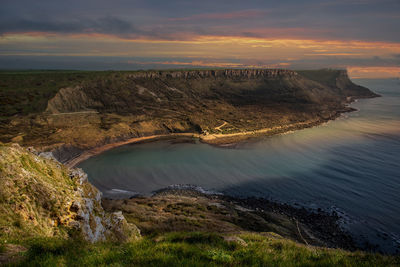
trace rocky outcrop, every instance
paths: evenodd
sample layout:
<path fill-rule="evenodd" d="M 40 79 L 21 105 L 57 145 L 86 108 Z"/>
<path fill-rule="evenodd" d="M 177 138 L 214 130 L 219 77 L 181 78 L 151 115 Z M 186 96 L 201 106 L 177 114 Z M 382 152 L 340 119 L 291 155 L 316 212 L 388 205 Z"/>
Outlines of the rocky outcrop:
<path fill-rule="evenodd" d="M 3 214 L 0 224 L 0 240 L 16 238 L 61 236 L 62 237 L 81 237 L 91 242 L 104 241 L 108 240 L 123 241 L 134 239 L 140 236 L 139 230 L 132 224 L 128 224 L 120 212 L 106 213 L 101 204 L 101 193 L 88 182 L 86 173 L 79 169 L 69 169 L 54 159 L 50 153 L 38 155 L 33 149 L 26 150 L 17 145 L 0 145 L 0 209 Z"/>
<path fill-rule="evenodd" d="M 63 88 L 48 102 L 46 112 L 51 114 L 95 111 L 103 113 L 133 114 L 138 115 L 149 114 L 157 116 L 155 112 L 171 111 L 177 114 L 187 115 L 193 113 L 198 106 L 200 102 L 214 100 L 219 102 L 223 101 L 238 107 L 252 103 L 259 106 L 290 102 L 321 104 L 323 102 L 340 102 L 345 95 L 342 89 L 336 86 L 330 87 L 326 84 L 307 79 L 294 71 L 281 69 L 222 69 L 220 70 L 165 71 L 150 71 L 129 73 L 108 79 L 100 79 L 84 83 L 80 86 Z M 347 87 L 350 82 L 342 86 Z"/>
<path fill-rule="evenodd" d="M 200 70 L 184 71 L 186 70 L 178 71 L 153 71 L 139 72 L 129 75 L 130 78 L 162 79 L 169 78 L 185 79 L 204 78 L 216 78 L 220 77 L 229 78 L 266 78 L 289 77 L 293 77 L 299 74 L 294 71 L 282 69 L 222 69 L 220 70 Z"/>

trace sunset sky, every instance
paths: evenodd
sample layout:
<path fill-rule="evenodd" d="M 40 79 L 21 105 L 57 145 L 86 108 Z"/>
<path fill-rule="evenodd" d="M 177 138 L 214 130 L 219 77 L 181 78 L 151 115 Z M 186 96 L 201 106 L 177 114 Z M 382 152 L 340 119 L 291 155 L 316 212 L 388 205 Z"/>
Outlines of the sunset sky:
<path fill-rule="evenodd" d="M 76 0 L 0 0 L 0 69 L 36 68 L 43 69 L 146 69 L 208 67 L 251 68 L 282 68 L 299 69 L 322 68 L 347 68 L 352 78 L 365 77 L 400 77 L 400 0 L 342 0 L 328 1 L 318 0 L 268 1 L 264 0 L 230 1 L 148 0 Z"/>

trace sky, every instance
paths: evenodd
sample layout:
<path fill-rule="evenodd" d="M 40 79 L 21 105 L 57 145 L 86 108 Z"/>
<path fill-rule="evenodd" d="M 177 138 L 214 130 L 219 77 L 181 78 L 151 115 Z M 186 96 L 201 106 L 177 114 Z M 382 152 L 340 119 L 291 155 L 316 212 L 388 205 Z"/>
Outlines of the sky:
<path fill-rule="evenodd" d="M 377 78 L 400 77 L 400 0 L 283 0 L 279 1 L 259 0 L 196 0 L 78 0 L 0 0 L 0 69 L 52 69 L 119 70 L 216 67 L 229 68 L 287 68 L 291 69 L 346 68 L 352 78 Z"/>

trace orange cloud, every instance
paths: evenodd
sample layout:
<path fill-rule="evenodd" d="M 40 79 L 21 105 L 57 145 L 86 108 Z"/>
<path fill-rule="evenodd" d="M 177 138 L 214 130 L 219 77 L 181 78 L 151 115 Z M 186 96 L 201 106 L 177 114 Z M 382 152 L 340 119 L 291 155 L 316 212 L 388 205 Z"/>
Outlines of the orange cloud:
<path fill-rule="evenodd" d="M 187 56 L 192 55 L 206 57 L 210 56 L 215 57 L 228 56 L 234 58 L 259 59 L 272 59 L 299 58 L 323 56 L 365 57 L 378 56 L 390 56 L 394 54 L 400 54 L 400 44 L 387 42 L 373 42 L 325 40 L 284 39 L 239 37 L 233 36 L 200 36 L 194 37 L 188 40 L 159 40 L 142 38 L 128 39 L 121 38 L 104 34 L 80 34 L 62 35 L 34 32 L 23 34 L 6 34 L 0 37 L 0 46 L 13 48 L 17 46 L 26 47 L 26 51 L 33 52 L 35 44 L 39 44 L 43 47 L 49 44 L 58 44 L 61 49 L 65 43 L 78 46 L 82 55 L 88 55 L 94 46 L 98 52 L 104 55 L 111 54 L 115 55 L 119 53 L 123 56 L 140 56 L 138 48 L 140 48 L 140 54 L 147 56 L 162 56 L 168 54 L 172 57 L 185 55 Z M 67 53 L 68 49 L 64 49 L 63 54 Z M 40 49 L 42 53 L 44 49 Z M 85 46 L 87 43 L 88 49 Z M 91 46 L 89 50 L 89 43 Z"/>
<path fill-rule="evenodd" d="M 326 40 L 257 38 L 232 36 L 197 36 L 182 40 L 160 40 L 141 38 L 129 39 L 103 34 L 52 34 L 36 32 L 31 32 L 26 34 L 6 34 L 0 37 L 0 55 L 31 56 L 102 56 L 147 58 L 142 62 L 135 62 L 140 65 L 156 64 L 174 67 L 174 65 L 207 67 L 258 68 L 301 68 L 301 64 L 309 62 L 316 62 L 320 64 L 327 62 L 325 66 L 317 65 L 321 67 L 337 67 L 344 68 L 348 66 L 350 75 L 355 78 L 364 77 L 399 77 L 399 66 L 393 55 L 400 54 L 400 44 L 391 42 L 377 42 Z M 185 61 L 179 62 L 178 58 L 192 58 L 197 60 L 190 62 Z M 386 67 L 368 67 L 368 61 L 375 66 L 379 64 Z M 164 58 L 153 63 L 151 58 Z M 374 60 L 374 56 L 378 57 L 379 62 Z M 348 64 L 342 63 L 344 58 Z M 382 60 L 390 59 L 386 62 Z"/>

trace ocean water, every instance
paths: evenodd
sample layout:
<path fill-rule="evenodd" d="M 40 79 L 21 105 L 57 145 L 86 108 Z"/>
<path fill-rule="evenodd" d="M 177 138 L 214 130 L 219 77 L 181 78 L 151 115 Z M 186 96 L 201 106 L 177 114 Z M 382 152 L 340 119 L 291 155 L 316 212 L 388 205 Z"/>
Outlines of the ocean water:
<path fill-rule="evenodd" d="M 89 180 L 108 197 L 128 197 L 138 193 L 145 194 L 175 184 L 189 184 L 235 196 L 257 196 L 311 208 L 322 208 L 329 211 L 334 210 L 343 216 L 342 226 L 350 231 L 360 245 L 369 244 L 377 247 L 378 251 L 393 253 L 400 251 L 400 83 L 399 79 L 371 80 L 354 80 L 383 96 L 379 98 L 359 100 L 351 105 L 359 111 L 342 115 L 339 119 L 323 125 L 290 133 L 243 143 L 234 148 L 220 148 L 200 143 L 185 143 L 173 144 L 167 141 L 128 145 L 116 148 L 87 160 L 79 165 L 89 174 Z"/>

